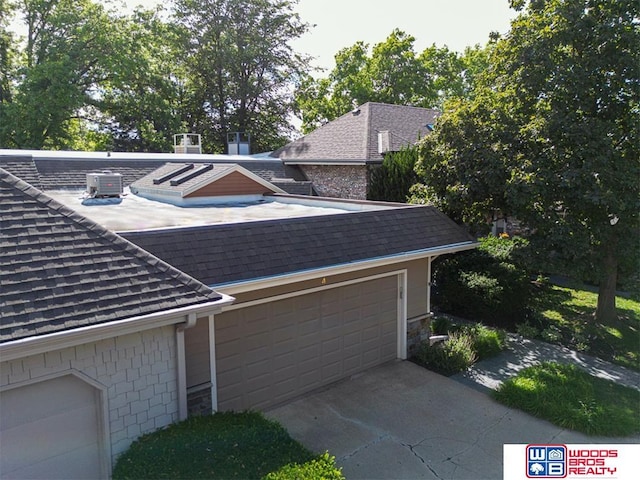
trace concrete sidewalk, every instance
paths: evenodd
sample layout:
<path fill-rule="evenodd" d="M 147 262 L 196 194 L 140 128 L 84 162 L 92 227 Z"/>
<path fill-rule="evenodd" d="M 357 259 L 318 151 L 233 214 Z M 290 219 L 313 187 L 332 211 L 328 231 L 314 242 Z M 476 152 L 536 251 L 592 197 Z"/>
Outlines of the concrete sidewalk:
<path fill-rule="evenodd" d="M 515 375 L 524 368 L 546 361 L 575 365 L 583 369 L 592 375 L 640 390 L 640 373 L 625 368 L 594 357 L 570 350 L 568 348 L 535 340 L 527 339 L 510 333 L 507 338 L 507 350 L 496 357 L 479 362 L 471 367 L 468 371 L 454 375 L 450 378 L 482 390 L 495 389 L 505 380 Z"/>
<path fill-rule="evenodd" d="M 313 451 L 320 452 L 328 451 L 335 456 L 347 479 L 476 479 L 502 479 L 502 444 L 561 443 L 640 443 L 640 436 L 621 438 L 592 437 L 566 430 L 495 402 L 485 393 L 455 380 L 440 375 L 406 361 L 396 361 L 370 370 L 267 412 L 267 416 L 279 421 L 291 435 Z"/>

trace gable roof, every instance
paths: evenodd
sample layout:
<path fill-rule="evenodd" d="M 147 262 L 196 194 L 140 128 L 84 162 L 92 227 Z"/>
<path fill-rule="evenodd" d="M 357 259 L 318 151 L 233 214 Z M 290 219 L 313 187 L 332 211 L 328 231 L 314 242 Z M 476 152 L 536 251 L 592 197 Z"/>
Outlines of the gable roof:
<path fill-rule="evenodd" d="M 464 230 L 435 208 L 427 206 L 409 206 L 392 209 L 271 221 L 246 222 L 240 225 L 227 224 L 198 227 L 121 233 L 127 239 L 208 285 L 218 285 L 264 278 L 368 260 L 462 244 L 473 245 L 473 240 Z"/>
<path fill-rule="evenodd" d="M 159 196 L 167 195 L 181 198 L 199 196 L 264 194 L 265 193 L 285 193 L 283 190 L 236 164 L 218 164 L 168 163 L 135 182 L 130 186 L 133 193 L 144 194 Z M 225 183 L 230 185 L 221 185 Z"/>
<path fill-rule="evenodd" d="M 354 110 L 320 127 L 314 131 L 296 140 L 273 152 L 272 156 L 280 158 L 285 164 L 322 163 L 355 163 L 380 162 L 383 158 L 378 149 L 378 132 L 389 131 L 390 151 L 397 151 L 406 146 L 414 144 L 422 137 L 430 132 L 430 127 L 439 115 L 438 111 L 424 108 L 368 102 Z"/>
<path fill-rule="evenodd" d="M 215 302 L 222 298 L 220 294 L 115 234 L 60 204 L 20 179 L 0 168 L 0 202 L 2 206 L 2 216 L 0 220 L 0 249 L 2 253 L 2 269 L 0 273 L 0 343 L 25 338 L 180 308 Z"/>

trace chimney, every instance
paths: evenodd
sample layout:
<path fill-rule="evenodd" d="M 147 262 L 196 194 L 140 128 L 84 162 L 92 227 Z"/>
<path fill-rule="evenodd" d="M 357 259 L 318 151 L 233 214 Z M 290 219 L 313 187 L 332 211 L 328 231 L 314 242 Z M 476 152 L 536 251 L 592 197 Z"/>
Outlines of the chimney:
<path fill-rule="evenodd" d="M 390 131 L 378 131 L 378 153 L 383 154 L 389 152 L 391 149 Z"/>

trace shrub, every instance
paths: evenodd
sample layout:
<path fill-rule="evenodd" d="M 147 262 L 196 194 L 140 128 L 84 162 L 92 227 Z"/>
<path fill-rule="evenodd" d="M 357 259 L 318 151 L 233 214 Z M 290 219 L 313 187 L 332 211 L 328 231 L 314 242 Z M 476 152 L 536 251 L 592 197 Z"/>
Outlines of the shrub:
<path fill-rule="evenodd" d="M 467 369 L 478 359 L 474 349 L 474 342 L 470 335 L 466 332 L 451 332 L 447 341 L 437 343 L 431 346 L 426 342 L 419 347 L 416 357 L 417 363 L 444 375 L 451 375 Z"/>
<path fill-rule="evenodd" d="M 344 480 L 344 476 L 340 468 L 336 466 L 334 457 L 326 452 L 317 458 L 302 464 L 291 464 L 284 466 L 278 470 L 265 475 L 264 480 Z"/>
<path fill-rule="evenodd" d="M 503 330 L 490 328 L 481 324 L 476 324 L 469 326 L 464 326 L 463 329 L 466 329 L 470 336 L 473 342 L 473 347 L 478 360 L 482 360 L 493 357 L 501 352 L 505 348 L 506 334 Z"/>
<path fill-rule="evenodd" d="M 444 335 L 448 334 L 452 327 L 452 321 L 445 317 L 436 317 L 431 320 L 430 325 L 430 329 L 433 335 Z"/>
<path fill-rule="evenodd" d="M 505 326 L 513 328 L 515 321 L 524 317 L 528 311 L 530 296 L 530 279 L 528 273 L 521 265 L 519 258 L 523 255 L 522 251 L 526 246 L 526 241 L 517 238 L 511 239 L 503 238 L 487 237 L 480 240 L 480 247 L 476 250 L 462 253 L 440 259 L 434 263 L 434 302 L 442 311 L 463 317 L 483 321 L 492 325 Z"/>

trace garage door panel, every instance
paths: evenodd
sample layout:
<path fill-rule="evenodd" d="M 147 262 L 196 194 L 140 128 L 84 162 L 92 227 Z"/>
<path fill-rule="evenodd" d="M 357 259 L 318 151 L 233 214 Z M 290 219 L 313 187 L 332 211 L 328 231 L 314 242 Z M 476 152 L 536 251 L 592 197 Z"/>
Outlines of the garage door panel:
<path fill-rule="evenodd" d="M 246 374 L 246 380 L 253 381 L 257 384 L 261 383 L 264 377 L 269 375 L 272 371 L 272 367 L 270 362 L 262 361 L 259 361 L 248 364 L 247 365 L 245 370 Z"/>
<path fill-rule="evenodd" d="M 97 478 L 101 476 L 101 448 L 99 418 L 99 402 L 97 389 L 71 374 L 4 391 L 0 395 L 1 408 L 0 413 L 0 470 L 5 478 Z"/>
<path fill-rule="evenodd" d="M 265 408 L 396 357 L 398 302 L 396 275 L 328 289 L 321 291 L 226 312 L 216 317 L 218 405 L 220 410 L 232 409 Z M 226 332 L 218 334 L 218 319 Z M 226 364 L 235 364 L 237 371 Z"/>

